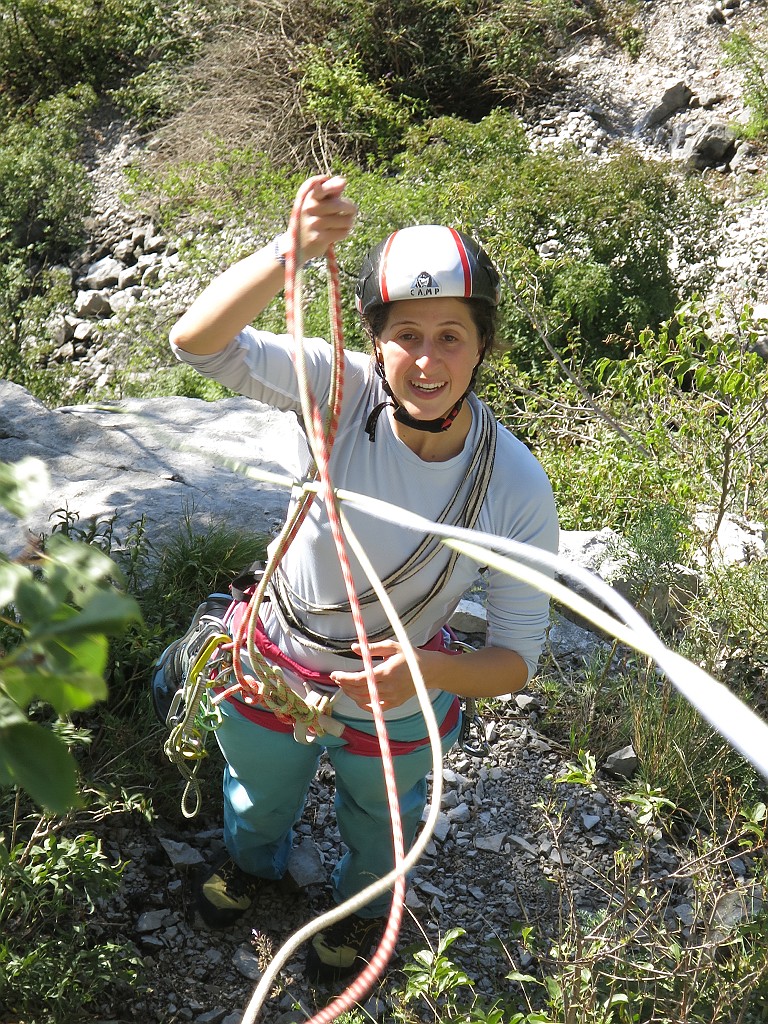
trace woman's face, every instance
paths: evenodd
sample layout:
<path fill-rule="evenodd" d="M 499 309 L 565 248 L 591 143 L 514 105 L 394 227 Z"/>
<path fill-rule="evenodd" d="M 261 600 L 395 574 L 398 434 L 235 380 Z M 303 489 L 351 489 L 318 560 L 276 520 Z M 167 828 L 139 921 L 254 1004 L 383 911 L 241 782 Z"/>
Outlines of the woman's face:
<path fill-rule="evenodd" d="M 397 401 L 416 419 L 430 420 L 446 414 L 467 391 L 474 370 L 481 358 L 481 340 L 468 306 L 460 299 L 449 297 L 398 301 L 391 304 L 388 317 L 375 344 L 382 362 L 387 381 Z"/>

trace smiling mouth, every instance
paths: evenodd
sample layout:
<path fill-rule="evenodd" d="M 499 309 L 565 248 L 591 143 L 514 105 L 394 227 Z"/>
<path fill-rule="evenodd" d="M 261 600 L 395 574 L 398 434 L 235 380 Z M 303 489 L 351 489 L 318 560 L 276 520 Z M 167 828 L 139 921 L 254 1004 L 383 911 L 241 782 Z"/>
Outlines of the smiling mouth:
<path fill-rule="evenodd" d="M 445 382 L 437 382 L 431 383 L 425 382 L 411 381 L 411 386 L 418 391 L 429 392 L 437 391 L 445 387 Z"/>

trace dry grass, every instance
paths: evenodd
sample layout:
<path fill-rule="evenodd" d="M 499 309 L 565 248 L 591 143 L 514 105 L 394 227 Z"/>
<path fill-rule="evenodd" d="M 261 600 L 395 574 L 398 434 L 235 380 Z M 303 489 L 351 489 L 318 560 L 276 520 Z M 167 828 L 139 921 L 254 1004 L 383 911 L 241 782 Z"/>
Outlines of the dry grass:
<path fill-rule="evenodd" d="M 236 23 L 219 27 L 200 57 L 179 76 L 177 87 L 180 93 L 179 112 L 156 132 L 150 160 L 153 166 L 213 160 L 219 151 L 247 147 L 262 152 L 277 164 L 327 168 L 344 143 L 342 139 L 331 140 L 302 108 L 301 78 L 302 46 L 323 36 L 326 29 L 320 12 L 308 0 L 255 0 L 244 7 Z"/>

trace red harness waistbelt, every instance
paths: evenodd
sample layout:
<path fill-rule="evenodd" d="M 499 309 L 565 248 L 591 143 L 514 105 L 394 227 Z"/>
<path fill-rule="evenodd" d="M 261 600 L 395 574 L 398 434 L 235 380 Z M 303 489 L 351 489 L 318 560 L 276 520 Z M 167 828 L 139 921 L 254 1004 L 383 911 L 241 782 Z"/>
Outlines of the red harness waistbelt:
<path fill-rule="evenodd" d="M 267 636 L 259 620 L 255 625 L 252 635 L 254 644 L 257 650 L 272 663 L 282 668 L 290 670 L 308 682 L 338 689 L 329 674 L 303 666 L 287 655 Z M 457 652 L 446 649 L 446 637 L 442 629 L 430 639 L 421 649 L 455 654 Z M 243 602 L 234 611 L 229 627 L 233 636 L 236 636 L 248 607 L 247 603 Z"/>
<path fill-rule="evenodd" d="M 270 711 L 245 703 L 234 696 L 226 699 L 244 716 L 255 723 L 271 730 L 286 733 L 292 733 L 294 728 L 293 723 L 280 720 Z M 375 736 L 346 724 L 342 737 L 346 742 L 349 752 L 362 756 L 381 756 L 381 750 L 377 736 Z M 407 754 L 426 746 L 429 742 L 428 736 L 412 741 L 389 740 L 392 756 Z M 460 704 L 457 696 L 452 703 L 439 728 L 440 736 L 444 737 L 458 724 L 460 713 Z"/>
<path fill-rule="evenodd" d="M 279 667 L 288 669 L 310 683 L 336 687 L 330 675 L 302 666 L 287 655 L 269 639 L 258 621 L 253 631 L 253 642 L 258 651 L 271 662 Z M 282 720 L 270 711 L 245 702 L 233 695 L 226 699 L 243 715 L 250 720 L 273 731 L 292 733 L 295 725 L 291 722 Z M 378 737 L 345 724 L 343 737 L 350 752 L 364 756 L 380 756 L 381 752 Z M 391 753 L 395 756 L 406 754 L 425 746 L 430 742 L 426 736 L 414 741 L 390 740 Z M 440 734 L 443 738 L 458 724 L 460 713 L 458 696 L 452 703 L 440 727 Z M 446 648 L 446 634 L 441 630 L 420 649 L 440 651 L 450 654 L 459 653 Z M 235 637 L 248 607 L 247 602 L 241 602 L 232 615 L 230 629 Z"/>

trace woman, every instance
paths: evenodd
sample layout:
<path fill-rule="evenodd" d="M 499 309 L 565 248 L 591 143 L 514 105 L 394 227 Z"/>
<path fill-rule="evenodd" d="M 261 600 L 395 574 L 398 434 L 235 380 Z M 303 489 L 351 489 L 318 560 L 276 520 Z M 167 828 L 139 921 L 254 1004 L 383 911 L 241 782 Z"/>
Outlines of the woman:
<path fill-rule="evenodd" d="M 499 425 L 472 392 L 476 371 L 494 339 L 499 277 L 484 251 L 467 237 L 442 226 L 418 226 L 395 232 L 365 258 L 355 298 L 374 356 L 346 352 L 344 395 L 329 471 L 336 486 L 382 499 L 426 517 L 476 529 L 556 551 L 558 530 L 551 489 L 542 468 L 521 442 Z M 224 775 L 225 855 L 202 884 L 197 905 L 204 919 L 215 927 L 230 924 L 248 909 L 261 879 L 279 879 L 285 871 L 294 826 L 324 748 L 336 772 L 336 819 L 348 851 L 333 871 L 333 897 L 341 902 L 393 868 L 391 829 L 380 759 L 363 743 L 327 735 L 311 746 L 300 745 L 267 711 L 254 710 L 236 698 L 223 704 L 224 720 L 216 735 L 227 763 Z M 488 572 L 488 646 L 454 658 L 443 649 L 442 629 L 481 567 L 467 557 L 457 557 L 431 538 L 348 507 L 345 512 L 388 589 L 413 643 L 447 750 L 459 734 L 457 695 L 489 697 L 522 689 L 535 669 L 548 621 L 547 597 L 499 572 Z M 348 727 L 347 736 L 368 738 L 376 733 L 342 577 L 323 505 L 316 500 L 273 580 L 262 613 L 263 636 L 289 660 L 286 677 L 294 689 L 334 691 L 333 717 Z M 259 332 L 249 327 L 284 285 L 283 237 L 279 238 L 226 271 L 204 291 L 171 331 L 171 342 L 178 358 L 234 390 L 284 410 L 301 411 L 290 338 Z M 378 693 L 395 753 L 395 767 L 406 845 L 412 842 L 425 805 L 431 759 L 423 717 L 404 655 L 354 558 L 352 569 L 374 655 Z M 376 943 L 389 900 L 386 895 L 313 939 L 306 970 L 313 979 L 338 978 L 357 969 Z M 342 178 L 319 176 L 309 181 L 299 226 L 303 258 L 317 258 L 350 233 L 357 213 Z M 329 392 L 331 348 L 320 339 L 308 339 L 305 348 L 310 386 L 318 399 Z"/>

